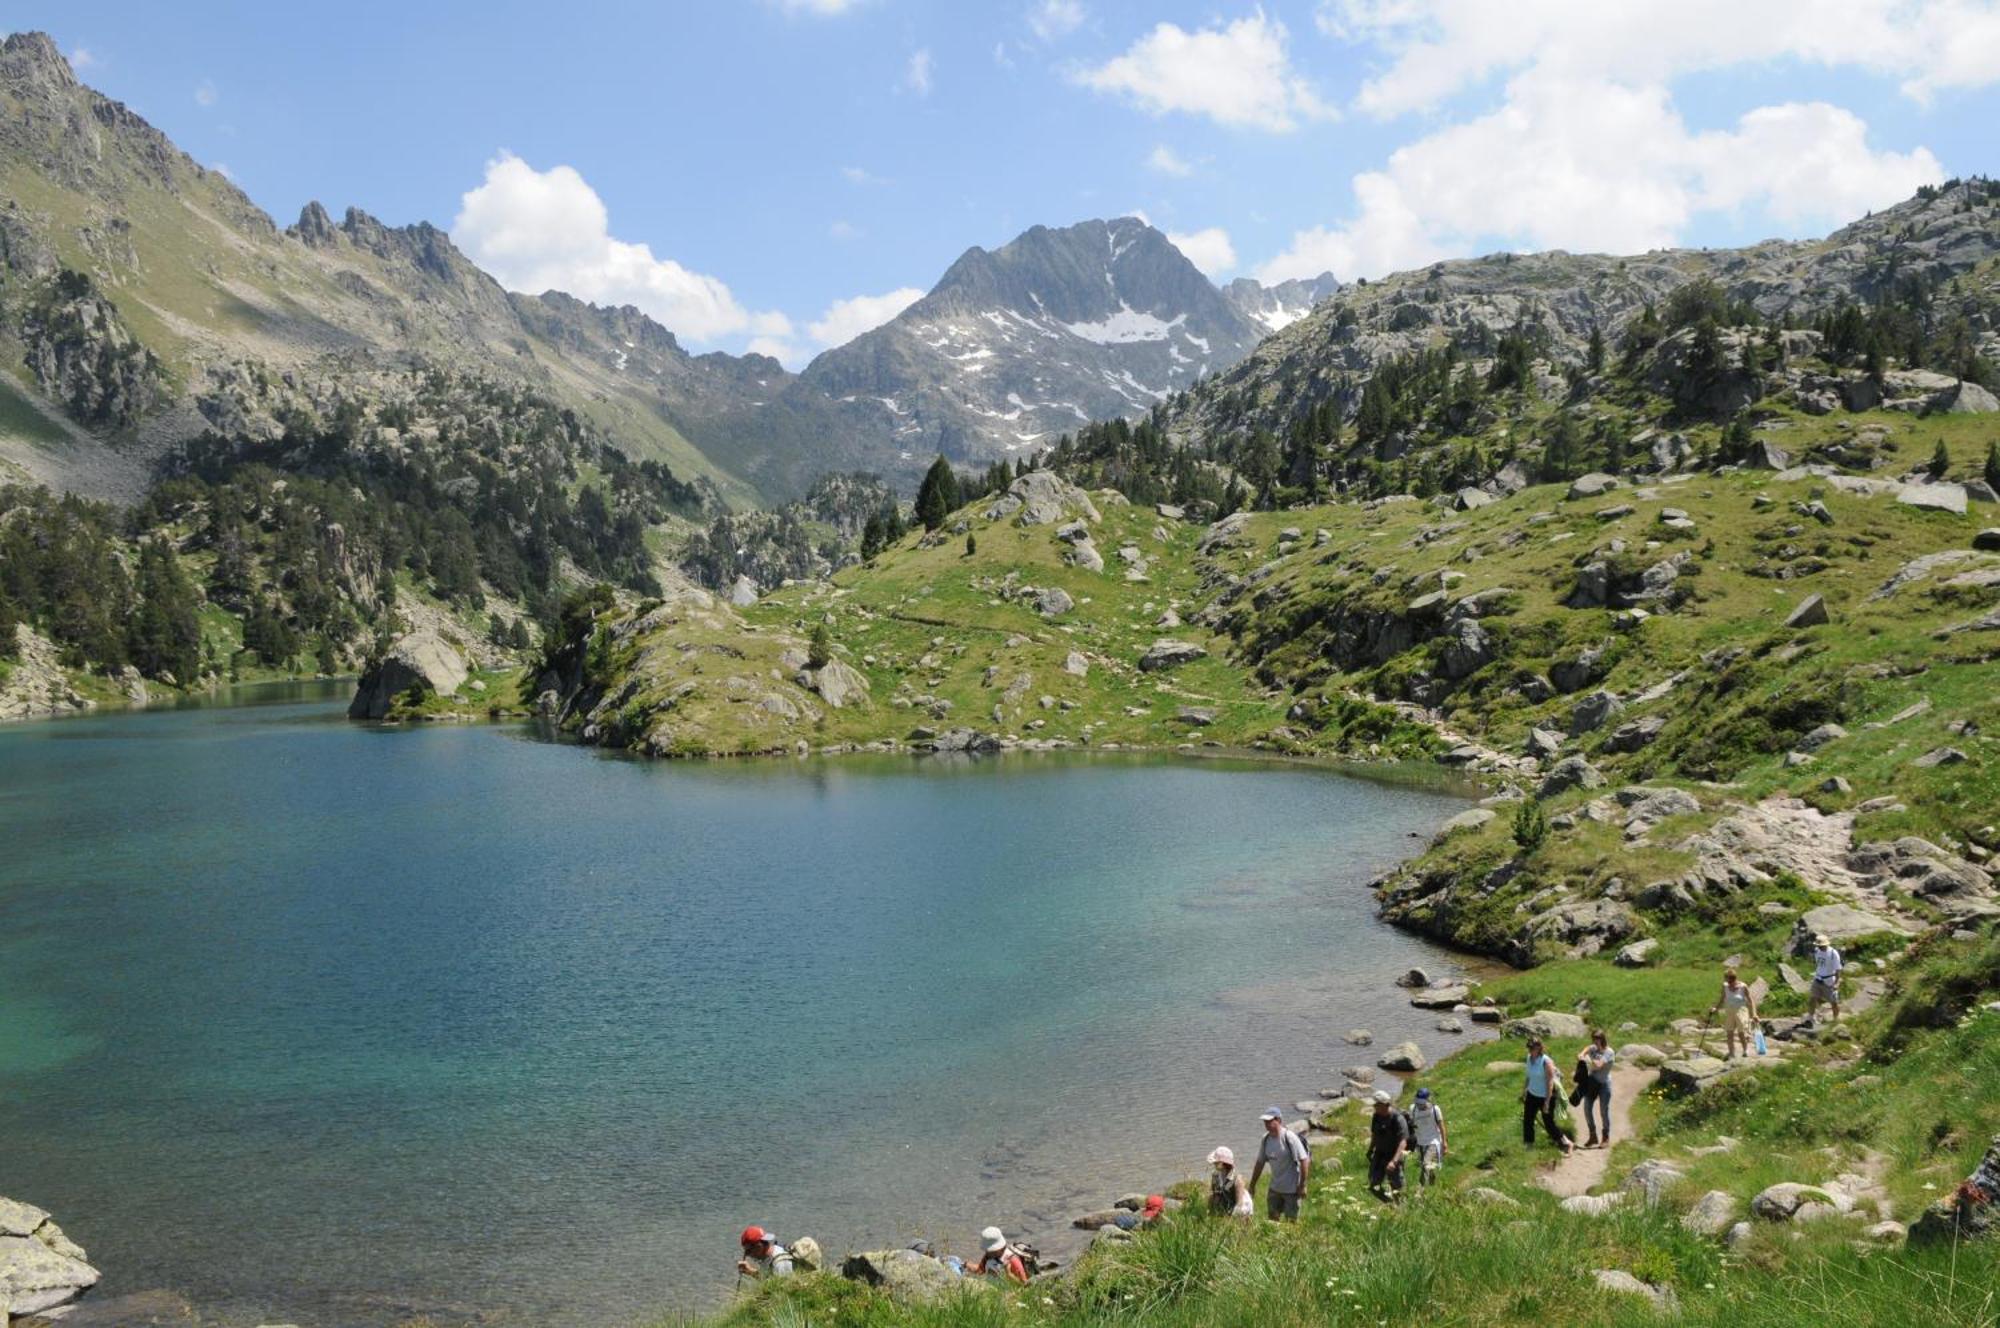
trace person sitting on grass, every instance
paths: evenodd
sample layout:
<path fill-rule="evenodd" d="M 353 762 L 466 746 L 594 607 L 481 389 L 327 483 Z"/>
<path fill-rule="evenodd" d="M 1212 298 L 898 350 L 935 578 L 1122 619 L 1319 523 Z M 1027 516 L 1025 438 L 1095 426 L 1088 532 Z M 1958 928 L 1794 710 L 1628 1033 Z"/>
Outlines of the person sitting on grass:
<path fill-rule="evenodd" d="M 1598 1028 L 1593 1031 L 1591 1044 L 1583 1050 L 1582 1057 L 1585 1073 L 1581 1081 L 1585 1091 L 1582 1102 L 1588 1137 L 1581 1147 L 1588 1148 L 1608 1147 L 1610 1142 L 1611 1075 L 1616 1053 L 1608 1046 L 1608 1035 L 1604 1029 Z"/>
<path fill-rule="evenodd" d="M 979 1262 L 968 1270 L 970 1275 L 991 1276 L 1003 1276 L 1019 1284 L 1025 1284 L 1030 1280 L 1024 1257 L 1007 1239 L 1002 1230 L 996 1226 L 989 1226 L 981 1232 L 983 1254 Z"/>
<path fill-rule="evenodd" d="M 1443 1115 L 1428 1086 L 1418 1089 L 1410 1116 L 1412 1131 L 1411 1148 L 1420 1158 L 1420 1182 L 1428 1186 L 1435 1178 L 1448 1145 Z"/>
<path fill-rule="evenodd" d="M 767 1277 L 786 1276 L 794 1273 L 794 1262 L 789 1251 L 768 1231 L 754 1225 L 744 1229 L 739 1239 L 742 1255 L 737 1264 L 739 1274 L 761 1279 Z"/>
<path fill-rule="evenodd" d="M 1739 1053 L 1746 1057 L 1750 1054 L 1752 1033 L 1758 1015 L 1754 994 L 1741 980 L 1735 968 L 1726 969 L 1719 999 L 1709 1013 L 1712 1018 L 1719 1010 L 1723 1013 L 1726 1044 L 1725 1060 L 1732 1059 Z"/>
<path fill-rule="evenodd" d="M 1298 1134 L 1285 1125 L 1281 1110 L 1272 1106 L 1261 1117 L 1266 1132 L 1248 1183 L 1252 1190 L 1268 1164 L 1272 1174 L 1266 1197 L 1266 1217 L 1272 1221 L 1298 1220 L 1312 1161 L 1311 1152 Z"/>
<path fill-rule="evenodd" d="M 1369 1189 L 1381 1200 L 1392 1203 L 1400 1199 L 1403 1186 L 1403 1163 L 1410 1144 L 1408 1124 L 1402 1114 L 1393 1108 L 1391 1095 L 1382 1089 L 1373 1093 L 1373 1108 L 1369 1149 Z"/>
<path fill-rule="evenodd" d="M 1207 1158 L 1211 1168 L 1209 1179 L 1209 1209 L 1213 1214 L 1253 1218 L 1255 1211 L 1254 1201 L 1249 1187 L 1237 1170 L 1232 1149 L 1227 1146 L 1217 1146 Z"/>
<path fill-rule="evenodd" d="M 1558 1127 L 1555 1117 L 1555 1100 L 1560 1088 L 1559 1070 L 1547 1053 L 1542 1038 L 1530 1038 L 1527 1047 L 1526 1079 L 1522 1097 L 1524 1146 L 1534 1146 L 1536 1122 L 1539 1118 L 1549 1139 L 1558 1144 L 1566 1157 L 1573 1151 L 1573 1145 Z"/>
<path fill-rule="evenodd" d="M 1818 1025 L 1818 1009 L 1822 1003 L 1831 1005 L 1833 1022 L 1837 1023 L 1840 1017 L 1840 1000 L 1839 989 L 1844 963 L 1840 951 L 1832 945 L 1827 935 L 1821 933 L 1814 936 L 1814 974 L 1811 982 L 1807 1022 L 1816 1029 Z"/>

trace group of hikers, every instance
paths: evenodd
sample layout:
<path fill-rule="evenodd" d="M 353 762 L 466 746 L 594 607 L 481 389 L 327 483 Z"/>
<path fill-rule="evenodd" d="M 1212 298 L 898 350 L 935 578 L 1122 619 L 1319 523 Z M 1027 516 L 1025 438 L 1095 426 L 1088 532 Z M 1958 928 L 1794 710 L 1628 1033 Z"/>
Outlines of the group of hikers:
<path fill-rule="evenodd" d="M 1538 1121 L 1545 1137 L 1567 1156 L 1576 1150 L 1610 1147 L 1612 1074 L 1618 1056 L 1602 1027 L 1593 1029 L 1573 1068 L 1573 1085 L 1565 1098 L 1562 1073 L 1539 1036 L 1529 1037 L 1521 1096 L 1523 1146 L 1535 1146 Z M 1263 1132 L 1249 1176 L 1244 1178 L 1229 1145 L 1215 1147 L 1208 1156 L 1207 1206 L 1212 1213 L 1248 1219 L 1256 1216 L 1254 1189 L 1267 1170 L 1270 1174 L 1263 1211 L 1270 1221 L 1297 1221 L 1313 1169 L 1313 1155 L 1301 1133 L 1286 1123 L 1282 1109 L 1273 1106 L 1260 1115 Z M 1444 1112 L 1429 1086 L 1419 1088 L 1409 1109 L 1397 1109 L 1393 1094 L 1380 1088 L 1371 1092 L 1368 1189 L 1384 1202 L 1397 1203 L 1403 1194 L 1406 1162 L 1415 1155 L 1423 1187 L 1434 1183 L 1449 1148 Z M 1766 1051 L 1755 992 L 1730 966 L 1708 1018 L 1722 1014 L 1726 1060 Z M 1002 1277 L 1024 1284 L 1035 1274 L 1038 1255 L 1032 1248 L 1011 1242 L 1000 1228 L 989 1226 L 981 1232 L 981 1258 L 971 1265 L 950 1256 L 943 1261 L 961 1275 Z M 743 1231 L 739 1274 L 760 1277 L 791 1272 L 801 1263 L 800 1248 L 810 1246 L 810 1266 L 817 1267 L 818 1246 L 807 1239 L 789 1250 L 755 1225 Z M 1816 1025 L 1821 1005 L 1829 1006 L 1838 1022 L 1843 958 L 1825 934 L 1814 935 L 1814 972 L 1809 991 L 1808 1023 Z M 1113 1223 L 1127 1231 L 1157 1223 L 1166 1211 L 1164 1197 L 1149 1194 L 1138 1213 L 1121 1213 Z M 1565 1102 L 1582 1110 L 1587 1136 L 1579 1146 Z M 918 1241 L 912 1248 L 932 1255 L 929 1242 Z"/>

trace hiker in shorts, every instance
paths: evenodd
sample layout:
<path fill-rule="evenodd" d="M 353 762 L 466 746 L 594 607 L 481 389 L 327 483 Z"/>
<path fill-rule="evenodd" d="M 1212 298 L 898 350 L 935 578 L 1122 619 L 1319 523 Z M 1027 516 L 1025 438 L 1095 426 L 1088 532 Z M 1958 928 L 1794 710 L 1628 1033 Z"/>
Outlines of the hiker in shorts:
<path fill-rule="evenodd" d="M 754 1225 L 744 1229 L 739 1239 L 742 1255 L 737 1264 L 737 1273 L 760 1279 L 768 1277 L 787 1276 L 794 1272 L 794 1262 L 790 1252 L 767 1230 Z"/>
<path fill-rule="evenodd" d="M 1839 988 L 1844 965 L 1840 952 L 1832 946 L 1827 935 L 1821 933 L 1814 936 L 1814 973 L 1810 987 L 1808 1021 L 1814 1027 L 1818 1026 L 1817 1011 L 1822 1003 L 1831 1004 L 1833 1022 L 1838 1022 L 1840 1015 L 1840 1003 Z"/>
<path fill-rule="evenodd" d="M 1236 1168 L 1233 1150 L 1226 1146 L 1218 1146 L 1207 1156 L 1210 1166 L 1208 1203 L 1210 1211 L 1217 1215 L 1231 1215 L 1241 1217 L 1253 1217 L 1255 1213 L 1254 1199 L 1249 1188 Z"/>
<path fill-rule="evenodd" d="M 1750 1054 L 1753 1031 L 1758 1017 L 1754 994 L 1748 986 L 1742 982 L 1736 969 L 1730 968 L 1725 970 L 1721 994 L 1709 1013 L 1712 1018 L 1719 1010 L 1723 1015 L 1726 1043 L 1725 1060 L 1733 1059 L 1739 1054 L 1746 1057 Z"/>
<path fill-rule="evenodd" d="M 1389 1092 L 1377 1089 L 1373 1095 L 1373 1109 L 1369 1149 L 1369 1189 L 1384 1202 L 1394 1203 L 1400 1199 L 1403 1186 L 1404 1159 L 1410 1146 L 1409 1125 L 1402 1113 L 1395 1110 Z"/>
<path fill-rule="evenodd" d="M 1261 1116 L 1265 1131 L 1248 1184 L 1253 1189 L 1268 1164 L 1271 1170 L 1271 1178 L 1266 1197 L 1266 1217 L 1272 1221 L 1297 1220 L 1305 1193 L 1312 1160 L 1310 1150 L 1296 1132 L 1286 1126 L 1279 1108 L 1271 1107 Z"/>
<path fill-rule="evenodd" d="M 1582 1105 L 1588 1137 L 1581 1147 L 1588 1149 L 1609 1146 L 1611 1133 L 1610 1112 L 1612 1087 L 1611 1078 L 1616 1053 L 1608 1046 L 1608 1035 L 1603 1028 L 1593 1030 L 1591 1044 L 1584 1049 L 1581 1059 L 1584 1071 L 1581 1081 L 1583 1089 Z"/>
<path fill-rule="evenodd" d="M 1414 1104 L 1409 1114 L 1411 1130 L 1411 1148 L 1420 1158 L 1420 1183 L 1428 1186 L 1435 1178 L 1448 1147 L 1448 1142 L 1442 1112 L 1428 1087 L 1418 1089 Z"/>
<path fill-rule="evenodd" d="M 977 1264 L 968 1269 L 968 1275 L 987 1276 L 1003 1276 L 1019 1284 L 1026 1284 L 1030 1277 L 1023 1254 L 1009 1242 L 1001 1229 L 990 1225 L 981 1232 L 982 1256 Z"/>
<path fill-rule="evenodd" d="M 1565 1156 L 1573 1152 L 1573 1145 L 1557 1126 L 1554 1111 L 1556 1096 L 1560 1089 L 1559 1070 L 1547 1053 L 1542 1039 L 1536 1037 L 1529 1040 L 1527 1047 L 1526 1078 L 1521 1100 L 1523 1105 L 1523 1140 L 1525 1146 L 1532 1147 L 1535 1141 L 1535 1128 L 1538 1117 L 1548 1137 L 1560 1146 Z"/>

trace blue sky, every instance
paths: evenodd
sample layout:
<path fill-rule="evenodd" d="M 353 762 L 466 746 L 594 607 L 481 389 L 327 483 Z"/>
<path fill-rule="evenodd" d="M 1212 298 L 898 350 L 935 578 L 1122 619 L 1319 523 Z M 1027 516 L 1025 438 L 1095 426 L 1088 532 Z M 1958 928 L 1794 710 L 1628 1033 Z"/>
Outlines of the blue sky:
<path fill-rule="evenodd" d="M 1067 0 L 716 0 L 675 4 L 181 5 L 28 1 L 0 9 L 0 29 L 48 29 L 91 84 L 132 105 L 204 163 L 219 164 L 283 224 L 308 200 L 451 227 L 462 248 L 510 285 L 641 305 L 697 348 L 767 348 L 793 364 L 895 313 L 969 245 L 997 246 L 1028 225 L 1140 212 L 1215 276 L 1368 275 L 1492 248 L 1634 249 L 1817 234 L 1942 175 L 2000 172 L 2000 7 L 1990 0 L 1682 0 L 1673 4 L 1540 0 L 1270 0 L 1264 6 Z"/>

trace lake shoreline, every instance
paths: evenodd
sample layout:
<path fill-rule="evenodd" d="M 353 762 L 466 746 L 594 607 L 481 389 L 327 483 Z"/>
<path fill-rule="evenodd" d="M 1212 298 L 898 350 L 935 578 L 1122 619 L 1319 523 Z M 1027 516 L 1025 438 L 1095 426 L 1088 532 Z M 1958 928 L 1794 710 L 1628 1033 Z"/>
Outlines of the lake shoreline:
<path fill-rule="evenodd" d="M 1465 780 L 1453 781 L 1448 774 L 1429 769 L 1403 767 L 1399 775 L 1396 767 L 1384 764 L 1331 761 L 1321 758 L 1303 758 L 1270 752 L 1216 747 L 1168 747 L 1144 748 L 1134 745 L 1099 748 L 1070 748 L 1061 754 L 1068 757 L 1114 758 L 1107 765 L 1120 763 L 1149 764 L 1170 758 L 1174 761 L 1191 758 L 1199 763 L 1235 762 L 1266 768 L 1281 766 L 1345 776 L 1364 782 L 1396 786 L 1423 785 L 1423 791 L 1435 795 L 1443 792 L 1440 784 L 1454 784 L 1453 801 L 1463 801 Z M 1039 1240 L 1049 1252 L 1079 1250 L 1090 1240 L 1089 1232 L 1074 1232 L 1067 1227 L 1068 1218 L 1088 1210 L 1082 1207 L 1066 1211 L 1059 1220 L 1044 1206 L 1031 1221 L 1016 1215 L 1010 1230 L 1023 1226 L 1028 1237 Z M 1316 1022 L 1327 1030 L 1324 1055 L 1328 1056 L 1326 1080 L 1330 1082 L 1339 1077 L 1331 1068 L 1339 1063 L 1343 1049 L 1336 1033 L 1352 1020 L 1346 1007 L 1335 1005 L 1321 1009 L 1314 1015 Z M 1380 1036 L 1375 1052 L 1408 1036 L 1422 1036 L 1434 1014 L 1419 1018 L 1384 1020 L 1378 1013 L 1376 1020 Z M 1408 859 L 1426 843 L 1447 814 L 1441 810 L 1420 829 L 1411 829 L 1412 841 L 1394 853 L 1393 862 L 1378 858 L 1373 860 L 1384 867 Z M 1445 954 L 1453 970 L 1471 973 L 1473 966 L 1480 962 L 1477 956 L 1460 953 L 1429 938 L 1419 938 L 1428 949 Z M 1389 990 L 1404 969 L 1402 965 L 1385 961 L 1365 982 L 1373 989 Z M 1307 1075 L 1321 1072 L 1300 1070 L 1301 1077 L 1286 1092 L 1286 1097 L 1319 1098 L 1323 1084 L 1314 1084 Z M 255 707 L 260 701 L 248 697 L 247 704 L 200 707 L 195 708 L 242 710 Z M 1483 1037 L 1480 1033 L 1469 1029 L 1468 1041 L 1452 1048 L 1449 1055 Z M 1215 1132 L 1226 1139 L 1247 1132 L 1231 1126 Z M 1356 1048 L 1352 1058 L 1357 1061 L 1375 1059 Z M 1356 966 L 1351 962 L 1332 966 L 1350 974 Z M 326 685 L 307 685 L 325 700 Z M 826 1242 L 832 1250 L 847 1244 L 836 1235 L 835 1241 Z M 1191 1149 L 1192 1157 L 1206 1151 L 1208 1143 L 1203 1142 L 1198 1149 Z M 1005 1211 L 996 1209 L 979 1216 L 979 1221 L 991 1220 L 992 1212 Z M 824 755 L 866 755 L 859 752 L 829 752 Z M 325 1302 L 323 1297 L 308 1293 L 305 1300 Z M 1246 1103 L 1245 1111 L 1263 1106 L 1263 1102 Z M 965 1221 L 972 1222 L 975 1215 L 969 1208 Z M 1391 924 L 1388 931 L 1408 935 Z M 1103 1200 L 1106 1204 L 1116 1195 L 1104 1194 Z M 920 769 L 927 763 L 915 762 L 911 768 Z M 1214 881 L 1214 888 L 1220 892 L 1222 880 Z M 1019 752 L 1002 755 L 1026 756 L 1031 753 Z M 115 1285 L 118 1271 L 114 1266 L 112 1273 Z M 555 746 L 578 745 L 558 741 Z M 945 758 L 954 762 L 970 758 Z M 848 763 L 830 762 L 829 767 Z M 1066 1225 L 1055 1226 L 1058 1220 Z M 1411 1009 L 1413 1015 L 1422 1013 Z"/>

